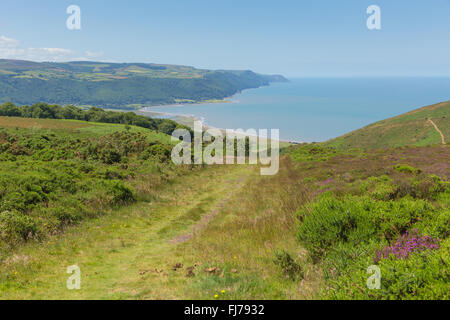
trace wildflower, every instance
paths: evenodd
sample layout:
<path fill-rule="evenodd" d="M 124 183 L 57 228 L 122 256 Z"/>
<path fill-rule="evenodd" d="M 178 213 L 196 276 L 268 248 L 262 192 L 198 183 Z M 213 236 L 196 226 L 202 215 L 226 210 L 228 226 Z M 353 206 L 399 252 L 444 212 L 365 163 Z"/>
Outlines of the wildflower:
<path fill-rule="evenodd" d="M 224 290 L 222 290 L 221 293 L 224 294 L 227 292 Z"/>
<path fill-rule="evenodd" d="M 218 299 L 219 297 L 218 293 L 217 295 L 216 293 L 214 296 L 215 299 Z"/>
<path fill-rule="evenodd" d="M 414 252 L 423 251 L 429 249 L 439 249 L 440 238 L 436 239 L 429 236 L 419 236 L 417 228 L 414 233 L 409 233 L 407 232 L 398 239 L 394 245 L 385 247 L 383 250 L 377 250 L 374 259 L 375 263 L 379 262 L 382 259 L 386 259 L 392 254 L 398 259 L 406 259 L 410 254 Z"/>

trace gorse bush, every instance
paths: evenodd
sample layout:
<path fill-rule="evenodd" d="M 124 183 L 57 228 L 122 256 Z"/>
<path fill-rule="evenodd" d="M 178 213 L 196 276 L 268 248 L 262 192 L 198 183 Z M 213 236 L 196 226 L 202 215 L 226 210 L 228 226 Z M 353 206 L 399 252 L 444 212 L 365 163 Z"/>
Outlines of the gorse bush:
<path fill-rule="evenodd" d="M 110 183 L 109 190 L 109 194 L 113 196 L 113 203 L 116 204 L 124 204 L 135 201 L 135 197 L 132 190 L 120 181 L 115 181 Z"/>
<path fill-rule="evenodd" d="M 373 199 L 385 201 L 399 199 L 405 197 L 410 197 L 418 199 L 435 200 L 437 196 L 449 189 L 450 183 L 438 176 L 431 174 L 420 173 L 413 176 L 401 173 L 403 174 L 393 176 L 392 178 L 385 175 L 378 177 L 371 177 L 359 183 L 359 191 L 358 195 L 366 194 L 370 195 Z"/>
<path fill-rule="evenodd" d="M 4 211 L 0 213 L 0 239 L 10 244 L 23 241 L 33 237 L 37 234 L 38 228 L 36 222 L 30 217 L 26 215 L 19 212 Z"/>
<path fill-rule="evenodd" d="M 291 146 L 283 150 L 281 154 L 288 154 L 293 160 L 298 161 L 325 161 L 339 155 L 338 151 L 336 149 L 318 144 L 313 143 L 311 144 L 303 144 L 299 146 L 295 145 L 296 146 Z"/>
<path fill-rule="evenodd" d="M 169 161 L 171 158 L 171 151 L 172 151 L 171 147 L 159 143 L 155 143 L 149 147 L 144 150 L 144 152 L 142 152 L 141 157 L 143 160 L 147 160 L 151 158 L 157 159 L 158 161 L 165 162 Z"/>
<path fill-rule="evenodd" d="M 431 200 L 436 198 L 440 194 L 450 189 L 450 182 L 444 181 L 439 177 L 435 175 L 430 175 L 420 178 L 422 179 L 414 179 L 411 185 L 411 189 L 410 193 L 413 197 L 422 199 L 426 199 Z"/>
<path fill-rule="evenodd" d="M 142 192 L 148 193 L 151 186 L 164 182 L 171 176 L 168 172 L 177 172 L 170 161 L 171 146 L 155 141 L 151 141 L 145 133 L 141 132 L 136 133 L 126 129 L 103 135 L 88 135 L 62 129 L 50 130 L 32 128 L 34 129 L 0 129 L 0 211 L 1 215 L 0 230 L 0 248 L 15 245 L 31 239 L 38 239 L 62 230 L 67 226 L 78 223 L 84 219 L 100 216 L 115 207 L 130 204 L 140 197 L 149 198 Z M 144 180 L 146 188 L 141 188 Z"/>
<path fill-rule="evenodd" d="M 395 166 L 394 169 L 399 172 L 406 173 L 414 174 L 418 174 L 422 172 L 421 170 L 413 167 L 409 165 L 403 164 L 399 164 Z"/>
<path fill-rule="evenodd" d="M 288 252 L 283 250 L 275 252 L 274 263 L 280 267 L 286 277 L 293 281 L 303 279 L 304 275 L 302 268 L 292 257 Z"/>
<path fill-rule="evenodd" d="M 161 161 L 169 161 L 171 146 L 149 141 L 144 133 L 138 133 L 123 131 L 99 137 L 90 137 L 81 139 L 63 135 L 33 133 L 28 131 L 17 133 L 13 133 L 0 130 L 1 137 L 8 142 L 0 143 L 0 159 L 7 161 L 15 161 L 19 158 L 28 159 L 27 156 L 35 160 L 47 161 L 77 159 L 86 160 L 99 160 L 106 164 L 120 163 L 124 159 L 130 156 L 133 157 L 141 156 L 145 150 L 146 159 L 154 156 Z M 18 153 L 15 149 L 18 144 L 25 152 Z"/>
<path fill-rule="evenodd" d="M 329 248 L 340 242 L 360 243 L 369 240 L 375 236 L 382 236 L 389 239 L 405 231 L 420 218 L 432 216 L 434 208 L 425 201 L 404 199 L 397 201 L 386 202 L 373 200 L 369 197 L 356 197 L 348 196 L 342 199 L 331 196 L 324 196 L 317 202 L 312 204 L 307 210 L 312 212 L 301 211 L 299 215 L 304 217 L 299 233 L 299 238 L 310 246 L 310 251 L 318 257 Z"/>

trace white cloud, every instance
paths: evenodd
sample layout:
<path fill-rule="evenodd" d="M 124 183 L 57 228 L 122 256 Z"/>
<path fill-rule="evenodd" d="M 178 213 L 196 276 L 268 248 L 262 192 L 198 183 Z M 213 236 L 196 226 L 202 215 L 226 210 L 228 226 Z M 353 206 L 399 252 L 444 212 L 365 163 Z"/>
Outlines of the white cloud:
<path fill-rule="evenodd" d="M 93 58 L 97 58 L 103 56 L 104 53 L 102 51 L 98 52 L 86 51 L 85 53 L 87 57 Z"/>
<path fill-rule="evenodd" d="M 9 38 L 6 37 L 2 35 L 0 35 L 0 48 L 13 48 L 18 46 L 19 44 L 20 43 L 16 40 Z"/>
<path fill-rule="evenodd" d="M 16 55 L 20 56 L 24 54 L 24 50 L 19 47 L 19 43 L 17 40 L 6 37 L 2 35 L 0 37 L 0 57 L 3 57 L 8 58 Z"/>
<path fill-rule="evenodd" d="M 5 59 L 31 60 L 34 61 L 49 61 L 56 62 L 80 60 L 91 60 L 103 56 L 103 52 L 86 51 L 82 57 L 75 51 L 63 48 L 25 48 L 21 47 L 20 42 L 17 40 L 0 35 L 0 58 Z"/>

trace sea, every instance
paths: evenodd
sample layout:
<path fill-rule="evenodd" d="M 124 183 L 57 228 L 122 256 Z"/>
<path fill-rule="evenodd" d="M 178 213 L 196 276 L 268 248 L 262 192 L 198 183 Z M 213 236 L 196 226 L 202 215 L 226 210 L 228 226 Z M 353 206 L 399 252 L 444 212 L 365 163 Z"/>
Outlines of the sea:
<path fill-rule="evenodd" d="M 402 114 L 420 107 L 444 101 L 450 100 L 450 78 L 421 77 L 423 78 L 311 78 L 291 79 L 286 83 L 273 83 L 269 86 L 246 90 L 229 98 L 223 103 L 192 104 L 146 107 L 147 111 L 162 113 L 162 117 L 171 117 L 182 115 L 193 117 L 202 121 L 208 126 L 225 129 L 279 129 L 281 140 L 297 142 L 319 142 L 328 140 L 380 120 Z"/>

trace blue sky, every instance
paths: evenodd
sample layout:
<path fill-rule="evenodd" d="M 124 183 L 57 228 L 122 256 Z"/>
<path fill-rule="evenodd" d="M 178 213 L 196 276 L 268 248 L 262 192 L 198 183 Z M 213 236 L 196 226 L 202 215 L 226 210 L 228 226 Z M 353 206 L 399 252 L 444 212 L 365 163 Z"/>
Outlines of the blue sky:
<path fill-rule="evenodd" d="M 263 73 L 280 73 L 290 77 L 357 76 L 450 76 L 450 0 L 313 0 L 280 0 L 276 1 L 232 0 L 223 1 L 211 0 L 184 1 L 166 0 L 162 1 L 148 0 L 109 1 L 101 0 L 46 0 L 36 1 L 15 0 L 0 2 L 0 58 L 12 58 L 59 61 L 83 59 L 122 62 L 149 62 L 190 65 L 201 68 L 224 69 L 249 69 Z M 366 26 L 366 8 L 373 3 L 381 8 L 382 30 L 369 31 Z M 82 30 L 71 31 L 66 28 L 67 13 L 66 8 L 73 4 L 80 6 Z"/>

